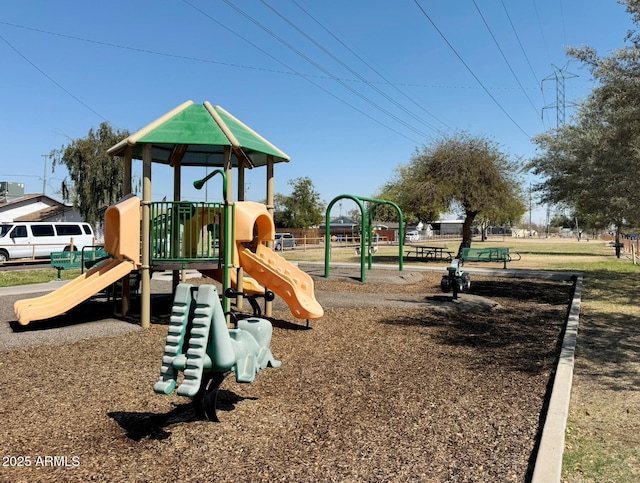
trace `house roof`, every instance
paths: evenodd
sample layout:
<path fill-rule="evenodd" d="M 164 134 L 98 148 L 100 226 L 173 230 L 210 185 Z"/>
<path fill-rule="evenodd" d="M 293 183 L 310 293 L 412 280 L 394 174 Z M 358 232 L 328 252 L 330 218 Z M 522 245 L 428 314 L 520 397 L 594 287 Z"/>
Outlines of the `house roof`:
<path fill-rule="evenodd" d="M 10 206 L 15 205 L 23 204 L 30 201 L 38 201 L 44 199 L 49 200 L 50 204 L 60 206 L 64 206 L 64 204 L 44 194 L 37 193 L 35 194 L 26 194 L 18 198 L 13 198 L 7 201 L 0 201 L 0 209 L 3 209 Z"/>
<path fill-rule="evenodd" d="M 48 219 L 57 215 L 61 215 L 71 208 L 61 204 L 62 205 L 48 207 L 19 217 L 14 218 L 14 222 L 27 222 L 42 221 Z"/>

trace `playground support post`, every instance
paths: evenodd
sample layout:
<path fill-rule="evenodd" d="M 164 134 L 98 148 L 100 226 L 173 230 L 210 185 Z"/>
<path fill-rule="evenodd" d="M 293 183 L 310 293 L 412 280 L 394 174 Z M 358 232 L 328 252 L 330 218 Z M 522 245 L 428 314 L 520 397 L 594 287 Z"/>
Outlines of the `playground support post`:
<path fill-rule="evenodd" d="M 149 328 L 151 319 L 150 300 L 151 289 L 150 284 L 150 216 L 151 190 L 152 144 L 145 144 L 143 148 L 143 190 L 142 213 L 142 219 L 141 282 L 141 326 L 144 328 Z"/>
<path fill-rule="evenodd" d="M 267 209 L 272 219 L 273 219 L 275 210 L 274 196 L 275 192 L 275 164 L 273 155 L 267 155 L 267 177 L 266 192 L 267 196 L 266 199 Z M 273 302 L 270 300 L 265 300 L 265 315 L 270 318 L 273 314 Z M 273 242 L 269 242 L 267 246 L 273 249 Z"/>
<path fill-rule="evenodd" d="M 123 163 L 124 167 L 123 184 L 123 195 L 132 194 L 132 187 L 131 183 L 132 175 L 132 147 L 128 145 L 125 149 Z M 130 315 L 131 302 L 130 277 L 127 276 L 122 279 L 122 287 L 121 294 L 122 298 L 121 303 L 121 312 L 123 317 L 126 317 Z"/>
<path fill-rule="evenodd" d="M 229 270 L 231 269 L 231 261 L 233 258 L 233 234 L 235 231 L 234 222 L 232 218 L 232 205 L 229 198 L 231 193 L 229 189 L 230 187 L 227 180 L 227 171 L 222 169 L 216 169 L 202 179 L 193 182 L 194 188 L 200 190 L 208 180 L 218 174 L 222 177 L 222 186 L 224 205 L 223 203 L 224 217 L 224 225 L 222 230 L 223 244 L 223 278 L 222 282 L 223 288 L 223 294 L 225 294 L 227 289 L 231 286 Z M 230 309 L 230 303 L 227 297 L 223 295 L 223 309 L 225 313 L 229 313 Z"/>

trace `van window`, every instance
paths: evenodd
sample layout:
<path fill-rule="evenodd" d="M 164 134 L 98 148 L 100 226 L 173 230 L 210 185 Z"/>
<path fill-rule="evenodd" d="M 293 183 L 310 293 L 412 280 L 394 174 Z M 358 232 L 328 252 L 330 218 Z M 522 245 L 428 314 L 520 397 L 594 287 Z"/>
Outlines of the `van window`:
<path fill-rule="evenodd" d="M 85 225 L 82 225 L 84 232 L 88 235 L 93 235 L 91 227 L 87 224 L 83 224 Z"/>
<path fill-rule="evenodd" d="M 56 225 L 56 230 L 58 235 L 63 236 L 68 236 L 81 235 L 82 233 L 79 225 Z"/>
<path fill-rule="evenodd" d="M 54 234 L 53 225 L 32 225 L 31 228 L 33 236 L 38 237 L 50 236 L 54 236 Z"/>
<path fill-rule="evenodd" d="M 0 237 L 4 237 L 10 230 L 13 226 L 14 225 L 0 225 Z"/>
<path fill-rule="evenodd" d="M 27 229 L 25 225 L 17 225 L 13 231 L 12 230 L 11 237 L 14 238 L 22 238 L 27 237 Z"/>

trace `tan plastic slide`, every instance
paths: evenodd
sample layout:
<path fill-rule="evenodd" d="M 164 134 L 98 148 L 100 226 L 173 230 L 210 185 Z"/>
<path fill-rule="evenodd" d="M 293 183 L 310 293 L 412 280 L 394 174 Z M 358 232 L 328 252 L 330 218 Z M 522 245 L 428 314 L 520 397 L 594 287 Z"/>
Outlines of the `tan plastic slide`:
<path fill-rule="evenodd" d="M 28 325 L 31 321 L 49 318 L 62 314 L 130 273 L 135 267 L 134 263 L 128 260 L 119 260 L 113 259 L 99 265 L 54 291 L 44 296 L 17 301 L 14 305 L 14 310 L 20 325 Z"/>
<path fill-rule="evenodd" d="M 255 253 L 248 249 L 238 245 L 240 264 L 247 273 L 261 284 L 282 298 L 296 318 L 307 319 L 317 319 L 323 316 L 323 309 L 315 298 L 313 279 L 305 272 L 299 269 L 284 258 L 276 253 L 265 245 L 259 244 Z"/>
<path fill-rule="evenodd" d="M 20 325 L 27 325 L 33 321 L 46 319 L 62 314 L 77 305 L 119 280 L 140 266 L 139 260 L 140 248 L 140 199 L 133 194 L 129 194 L 107 209 L 105 215 L 105 250 L 116 258 L 107 260 L 54 291 L 48 294 L 38 297 L 16 301 L 14 305 L 14 311 Z"/>

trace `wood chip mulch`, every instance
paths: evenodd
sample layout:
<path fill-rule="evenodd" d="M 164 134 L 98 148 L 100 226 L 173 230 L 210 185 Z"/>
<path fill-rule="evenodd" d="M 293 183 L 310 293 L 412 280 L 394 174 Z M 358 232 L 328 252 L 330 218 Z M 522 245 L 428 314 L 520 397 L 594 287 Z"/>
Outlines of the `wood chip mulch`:
<path fill-rule="evenodd" d="M 253 384 L 241 385 L 230 375 L 223 384 L 218 399 L 219 424 L 198 420 L 188 398 L 156 395 L 151 387 L 158 378 L 167 330 L 166 320 L 158 316 L 151 328 L 111 337 L 91 338 L 69 344 L 26 347 L 0 352 L 0 446 L 3 457 L 0 481 L 24 482 L 115 481 L 452 481 L 524 481 L 530 474 L 547 388 L 553 372 L 571 287 L 562 282 L 474 277 L 470 294 L 462 294 L 455 303 L 439 289 L 441 274 L 408 275 L 391 272 L 362 284 L 352 277 L 315 278 L 317 297 L 326 310 L 323 318 L 312 322 L 310 331 L 277 300 L 274 306 L 272 352 L 282 363 L 281 368 L 261 371 Z"/>

